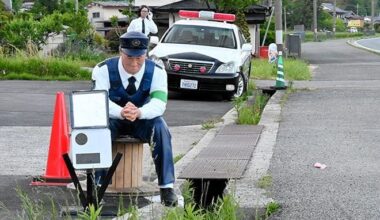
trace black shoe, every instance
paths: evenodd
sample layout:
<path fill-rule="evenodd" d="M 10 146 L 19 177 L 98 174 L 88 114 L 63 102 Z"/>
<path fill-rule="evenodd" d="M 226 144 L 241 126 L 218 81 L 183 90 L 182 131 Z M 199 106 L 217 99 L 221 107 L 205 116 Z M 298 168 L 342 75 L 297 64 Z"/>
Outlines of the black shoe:
<path fill-rule="evenodd" d="M 173 188 L 161 188 L 160 191 L 161 203 L 165 205 L 166 206 L 172 207 L 177 206 L 178 202 L 178 199 L 175 193 L 174 192 Z"/>

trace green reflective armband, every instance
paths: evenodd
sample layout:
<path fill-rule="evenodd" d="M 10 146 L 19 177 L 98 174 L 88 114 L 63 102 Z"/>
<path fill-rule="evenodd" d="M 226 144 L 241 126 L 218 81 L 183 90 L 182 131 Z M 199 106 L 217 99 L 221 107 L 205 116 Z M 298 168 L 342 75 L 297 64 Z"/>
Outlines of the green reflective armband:
<path fill-rule="evenodd" d="M 155 91 L 151 93 L 150 96 L 151 98 L 155 98 L 160 100 L 166 103 L 167 103 L 168 96 L 166 92 L 160 91 Z"/>

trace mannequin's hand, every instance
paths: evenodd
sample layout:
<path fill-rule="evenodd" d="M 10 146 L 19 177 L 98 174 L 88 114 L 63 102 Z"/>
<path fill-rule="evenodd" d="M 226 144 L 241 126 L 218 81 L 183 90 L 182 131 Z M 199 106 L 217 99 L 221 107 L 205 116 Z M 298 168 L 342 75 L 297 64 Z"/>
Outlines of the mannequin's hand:
<path fill-rule="evenodd" d="M 153 13 L 151 12 L 149 12 L 147 18 L 150 20 L 152 20 L 153 16 Z"/>
<path fill-rule="evenodd" d="M 128 120 L 133 122 L 134 121 L 139 118 L 141 113 L 139 109 L 133 103 L 129 102 L 124 106 L 124 107 L 121 114 L 123 115 L 121 116 Z"/>

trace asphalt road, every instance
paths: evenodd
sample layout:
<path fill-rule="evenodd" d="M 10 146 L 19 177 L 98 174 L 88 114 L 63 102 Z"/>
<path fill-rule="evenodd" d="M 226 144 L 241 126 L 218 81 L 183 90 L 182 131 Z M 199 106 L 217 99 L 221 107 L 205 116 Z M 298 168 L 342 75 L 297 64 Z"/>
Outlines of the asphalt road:
<path fill-rule="evenodd" d="M 373 53 L 352 47 L 343 40 L 335 40 L 322 42 L 302 44 L 302 50 L 303 58 L 309 61 L 314 68 L 312 82 L 294 83 L 303 88 L 309 88 L 308 85 L 313 85 L 313 89 L 300 89 L 290 95 L 282 109 L 282 115 L 276 142 L 270 167 L 270 174 L 273 178 L 273 186 L 267 193 L 282 206 L 281 212 L 275 215 L 272 219 L 380 219 L 380 211 L 378 207 L 380 203 L 380 159 L 379 142 L 380 120 L 379 116 L 380 100 L 378 96 L 380 92 L 380 56 Z M 316 162 L 326 164 L 327 168 L 323 170 L 313 167 Z"/>
<path fill-rule="evenodd" d="M 71 91 L 78 90 L 87 90 L 91 87 L 90 82 L 81 81 L 69 82 L 45 81 L 0 81 L 0 126 L 51 126 L 54 109 L 56 92 L 61 91 L 65 92 L 67 113 L 69 108 L 69 102 L 68 97 Z M 183 95 L 178 93 L 170 93 L 166 112 L 164 116 L 169 126 L 175 126 L 198 125 L 206 121 L 219 118 L 232 108 L 232 102 L 223 101 L 218 95 L 204 94 L 187 94 Z"/>
<path fill-rule="evenodd" d="M 380 38 L 373 38 L 369 39 L 366 39 L 358 40 L 357 43 L 363 46 L 376 50 L 380 50 Z"/>

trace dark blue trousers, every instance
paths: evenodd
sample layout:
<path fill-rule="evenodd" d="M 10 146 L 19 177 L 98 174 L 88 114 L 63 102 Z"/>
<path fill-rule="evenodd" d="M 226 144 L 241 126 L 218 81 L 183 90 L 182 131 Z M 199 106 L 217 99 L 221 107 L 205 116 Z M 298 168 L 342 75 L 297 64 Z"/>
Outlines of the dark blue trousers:
<path fill-rule="evenodd" d="M 169 131 L 168 127 L 166 123 L 162 117 L 155 117 L 157 118 L 146 120 L 137 120 L 133 122 L 126 120 L 110 119 L 110 123 L 109 127 L 111 131 L 111 136 L 112 140 L 114 140 L 121 135 L 130 135 L 136 138 L 143 140 L 144 142 L 148 142 L 152 151 L 152 155 L 155 166 L 156 171 L 158 178 L 158 185 L 164 185 L 175 182 L 174 173 L 174 168 L 172 148 L 171 141 L 171 135 Z M 95 178 L 98 183 L 100 176 L 105 176 L 106 170 L 100 170 L 95 172 Z"/>

